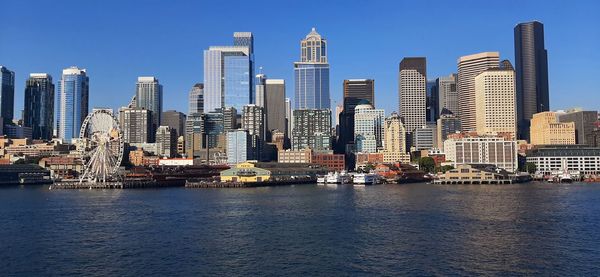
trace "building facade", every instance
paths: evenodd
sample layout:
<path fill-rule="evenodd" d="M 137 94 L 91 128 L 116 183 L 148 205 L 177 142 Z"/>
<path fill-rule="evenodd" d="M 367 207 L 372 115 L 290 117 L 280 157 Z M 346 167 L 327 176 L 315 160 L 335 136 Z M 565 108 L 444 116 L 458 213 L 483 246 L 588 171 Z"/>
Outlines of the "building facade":
<path fill-rule="evenodd" d="M 445 77 L 440 77 L 436 79 L 436 86 L 438 90 L 439 104 L 438 111 L 439 109 L 440 113 L 445 109 L 449 110 L 454 114 L 458 114 L 459 110 L 458 98 L 457 83 L 457 74 L 451 74 Z"/>
<path fill-rule="evenodd" d="M 327 40 L 323 38 L 313 27 L 311 31 L 301 42 L 301 57 L 300 61 L 294 63 L 295 91 L 295 109 L 330 109 L 329 72 L 329 66 L 327 56 Z"/>
<path fill-rule="evenodd" d="M 14 100 L 15 78 L 15 73 L 4 66 L 0 66 L 0 115 L 3 120 L 2 124 L 12 124 L 14 113 Z"/>
<path fill-rule="evenodd" d="M 458 116 L 461 118 L 463 131 L 476 131 L 477 126 L 476 117 L 476 102 L 475 81 L 475 77 L 487 69 L 499 67 L 499 52 L 484 52 L 476 54 L 460 57 L 458 60 L 458 75 L 457 82 L 459 109 Z"/>
<path fill-rule="evenodd" d="M 52 81 L 52 76 L 45 73 L 32 73 L 26 82 L 25 91 L 23 117 L 23 125 L 32 129 L 32 135 L 34 139 L 48 140 L 52 139 L 53 133 L 55 91 L 55 87 Z"/>
<path fill-rule="evenodd" d="M 176 130 L 168 126 L 159 126 L 156 132 L 156 134 L 157 154 L 162 157 L 172 158 L 176 156 L 177 152 L 177 135 Z"/>
<path fill-rule="evenodd" d="M 196 83 L 192 88 L 189 93 L 189 99 L 188 97 L 189 105 L 188 114 L 199 113 L 201 114 L 204 113 L 204 84 L 202 83 Z"/>
<path fill-rule="evenodd" d="M 177 110 L 169 110 L 162 113 L 160 126 L 168 126 L 175 131 L 176 137 L 183 136 L 185 132 L 185 128 L 186 116 L 184 113 L 176 111 Z"/>
<path fill-rule="evenodd" d="M 125 143 L 148 143 L 154 141 L 154 133 L 152 133 L 152 111 L 142 108 L 124 108 L 119 111 L 119 119 L 120 125 L 123 135 L 123 139 Z"/>
<path fill-rule="evenodd" d="M 242 129 L 246 130 L 248 133 L 250 141 L 250 150 L 247 156 L 248 159 L 253 160 L 262 160 L 262 156 L 265 142 L 265 119 L 264 108 L 254 104 L 250 104 L 243 107 L 242 118 Z"/>
<path fill-rule="evenodd" d="M 302 150 L 308 148 L 315 150 L 331 150 L 331 110 L 323 110 L 305 109 L 303 110 L 293 110 L 294 126 L 292 133 L 292 150 Z"/>
<path fill-rule="evenodd" d="M 506 140 L 500 137 L 466 137 L 462 138 L 449 138 L 444 143 L 444 150 L 446 154 L 446 160 L 452 163 L 454 167 L 461 164 L 490 164 L 502 169 L 512 172 L 516 171 L 518 167 L 518 149 L 516 140 Z"/>
<path fill-rule="evenodd" d="M 367 104 L 374 107 L 375 100 L 374 93 L 375 89 L 374 87 L 375 81 L 371 79 L 349 79 L 343 81 L 343 106 L 338 116 L 337 114 L 338 126 L 338 138 L 336 148 L 336 152 L 341 153 L 347 153 L 347 145 L 355 140 L 355 107 L 362 104 Z"/>
<path fill-rule="evenodd" d="M 595 123 L 598 122 L 598 111 L 586 111 L 575 109 L 567 112 L 563 114 L 559 114 L 559 121 L 564 123 L 569 122 L 573 122 L 575 125 L 576 140 L 576 144 L 592 145 L 590 141 L 589 143 L 586 138 L 592 133 L 595 127 Z"/>
<path fill-rule="evenodd" d="M 600 148 L 591 147 L 580 145 L 564 145 L 560 146 L 554 146 L 535 148 L 527 154 L 527 162 L 531 162 L 535 164 L 537 173 L 546 175 L 564 171 L 577 171 L 581 174 L 586 175 L 596 175 L 600 174 Z"/>
<path fill-rule="evenodd" d="M 72 138 L 78 138 L 81 126 L 88 114 L 89 102 L 89 77 L 87 76 L 86 69 L 81 69 L 77 67 L 71 67 L 63 70 L 61 80 L 59 84 L 59 91 L 57 107 L 57 131 L 58 137 L 62 139 L 66 142 L 70 142 Z"/>
<path fill-rule="evenodd" d="M 230 107 L 234 107 L 237 111 L 241 111 L 243 106 L 254 102 L 254 79 L 253 35 L 248 32 L 236 32 L 234 35 L 234 46 L 212 46 L 207 50 L 204 51 L 204 113 L 215 111 L 220 108 Z"/>
<path fill-rule="evenodd" d="M 375 109 L 371 104 L 363 104 L 355 106 L 354 123 L 354 141 L 356 152 L 365 153 L 374 153 L 383 148 L 383 128 L 385 115 L 384 114 L 384 110 L 380 109 Z"/>
<path fill-rule="evenodd" d="M 437 131 L 437 127 L 435 123 L 430 122 L 425 125 L 415 129 L 413 136 L 413 148 L 410 150 L 413 151 L 429 150 L 435 148 L 437 145 L 437 137 L 436 135 Z"/>
<path fill-rule="evenodd" d="M 443 142 L 447 139 L 449 134 L 452 134 L 461 131 L 461 122 L 459 118 L 447 109 L 443 109 L 441 113 L 440 117 L 437 121 L 436 127 L 437 129 L 437 146 L 439 149 L 443 149 Z"/>
<path fill-rule="evenodd" d="M 246 130 L 236 130 L 227 132 L 226 138 L 227 150 L 227 165 L 235 165 L 249 160 L 249 154 L 251 146 L 250 136 Z"/>
<path fill-rule="evenodd" d="M 528 139 L 530 122 L 533 114 L 550 110 L 549 109 L 548 62 L 547 61 L 547 51 L 544 44 L 544 27 L 542 23 L 536 21 L 532 22 L 521 23 L 515 26 L 514 31 L 515 58 L 516 64 L 516 83 L 517 105 L 517 113 L 519 134 L 519 138 L 524 139 Z"/>
<path fill-rule="evenodd" d="M 530 135 L 530 143 L 534 145 L 568 145 L 576 143 L 575 126 L 575 122 L 570 122 L 560 123 L 558 120 L 558 114 L 555 112 L 543 112 L 534 114 L 531 120 Z"/>
<path fill-rule="evenodd" d="M 136 108 L 144 108 L 152 112 L 152 121 L 150 133 L 155 133 L 157 129 L 161 122 L 162 118 L 163 94 L 163 88 L 158 79 L 154 77 L 138 77 L 136 85 Z"/>
<path fill-rule="evenodd" d="M 512 134 L 512 138 L 516 138 L 516 104 L 515 95 L 514 72 L 511 68 L 507 70 L 496 68 L 485 70 L 475 77 L 475 88 L 476 132 L 482 135 L 500 133 L 508 133 Z"/>
<path fill-rule="evenodd" d="M 426 59 L 423 57 L 415 57 L 413 58 L 405 58 L 401 61 L 399 69 L 399 114 L 404 120 L 404 126 L 407 133 L 412 133 L 415 129 L 425 125 L 426 121 L 426 84 L 427 80 L 426 69 Z"/>
<path fill-rule="evenodd" d="M 384 128 L 384 145 L 383 158 L 384 162 L 388 163 L 393 162 L 406 162 L 410 161 L 410 157 L 406 150 L 406 130 L 403 123 L 401 118 L 398 114 L 394 112 L 389 117 L 385 119 Z"/>

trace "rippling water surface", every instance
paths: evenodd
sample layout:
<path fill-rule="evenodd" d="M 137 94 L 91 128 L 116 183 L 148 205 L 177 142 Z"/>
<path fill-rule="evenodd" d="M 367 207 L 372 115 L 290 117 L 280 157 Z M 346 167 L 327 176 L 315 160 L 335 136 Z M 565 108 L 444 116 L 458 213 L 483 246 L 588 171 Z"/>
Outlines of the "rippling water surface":
<path fill-rule="evenodd" d="M 375 275 L 600 275 L 600 184 L 578 184 L 564 185 L 531 183 L 524 185 L 492 186 L 443 186 L 424 184 L 372 186 L 358 189 L 351 186 L 328 187 L 308 185 L 271 188 L 231 189 L 186 189 L 182 188 L 137 190 L 49 190 L 45 187 L 0 188 L 0 276 L 20 275 L 35 276 L 56 275 L 117 276 L 228 275 L 312 276 Z"/>

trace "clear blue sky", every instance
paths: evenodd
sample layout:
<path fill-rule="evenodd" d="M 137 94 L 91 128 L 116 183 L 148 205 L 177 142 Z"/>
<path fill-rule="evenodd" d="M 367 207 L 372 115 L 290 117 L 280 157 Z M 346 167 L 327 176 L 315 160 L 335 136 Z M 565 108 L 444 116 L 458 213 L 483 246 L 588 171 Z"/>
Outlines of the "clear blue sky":
<path fill-rule="evenodd" d="M 53 1 L 4 0 L 0 10 L 0 63 L 16 72 L 15 111 L 22 110 L 24 82 L 30 72 L 49 72 L 57 84 L 62 69 L 72 65 L 87 68 L 90 79 L 90 107 L 101 106 L 115 108 L 127 104 L 134 93 L 136 76 L 157 76 L 164 87 L 164 109 L 176 109 L 187 113 L 187 96 L 192 84 L 203 81 L 202 51 L 211 45 L 230 45 L 234 31 L 250 31 L 254 33 L 256 65 L 264 67 L 263 72 L 272 78 L 286 79 L 288 97 L 293 98 L 293 62 L 299 58 L 299 41 L 314 27 L 329 40 L 329 59 L 331 66 L 331 93 L 334 101 L 341 100 L 343 78 L 374 78 L 376 82 L 376 105 L 388 113 L 397 109 L 398 63 L 404 56 L 426 56 L 428 79 L 456 72 L 456 59 L 462 55 L 485 51 L 499 51 L 502 57 L 514 61 L 513 28 L 517 22 L 540 20 L 545 24 L 546 44 L 549 54 L 549 69 L 551 109 L 563 109 L 576 106 L 596 110 L 600 109 L 600 87 L 597 82 L 600 74 L 600 1 L 533 1 L 511 0 L 489 3 L 485 1 L 199 1 L 126 1 L 122 0 L 82 1 L 61 0 Z"/>

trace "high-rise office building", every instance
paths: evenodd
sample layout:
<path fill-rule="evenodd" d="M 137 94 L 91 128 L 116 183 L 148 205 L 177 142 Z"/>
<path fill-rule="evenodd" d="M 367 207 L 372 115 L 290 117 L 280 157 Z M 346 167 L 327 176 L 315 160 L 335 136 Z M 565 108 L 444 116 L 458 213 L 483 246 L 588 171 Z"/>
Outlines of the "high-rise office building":
<path fill-rule="evenodd" d="M 66 142 L 70 142 L 72 138 L 77 138 L 83 121 L 88 114 L 89 102 L 89 78 L 86 73 L 86 69 L 81 69 L 75 66 L 67 68 L 62 71 L 62 77 L 58 87 L 59 94 L 57 100 L 57 131 L 58 137 L 62 139 Z"/>
<path fill-rule="evenodd" d="M 254 84 L 253 37 L 251 33 L 247 32 L 236 32 L 234 35 L 234 46 L 212 46 L 207 50 L 204 51 L 204 112 L 206 113 L 214 111 L 220 108 L 233 107 L 238 111 L 242 111 L 243 106 L 249 104 L 254 103 Z"/>
<path fill-rule="evenodd" d="M 300 61 L 294 63 L 295 89 L 295 109 L 330 109 L 329 72 L 329 66 L 327 56 L 327 42 L 313 27 L 311 31 L 301 42 L 301 57 Z"/>
<path fill-rule="evenodd" d="M 32 135 L 33 139 L 37 139 L 48 140 L 52 139 L 53 133 L 55 91 L 55 87 L 52 81 L 52 76 L 45 73 L 32 73 L 26 82 L 25 91 L 23 117 L 23 125 L 32 128 Z"/>
<path fill-rule="evenodd" d="M 565 145 L 576 144 L 576 135 L 575 122 L 559 122 L 559 115 L 555 112 L 548 111 L 534 114 L 531 120 L 530 137 L 530 143 L 533 145 Z"/>
<path fill-rule="evenodd" d="M 255 100 L 254 104 L 258 105 L 259 106 L 264 107 L 266 106 L 265 97 L 266 86 L 265 82 L 267 78 L 268 77 L 264 74 L 261 73 L 256 75 Z"/>
<path fill-rule="evenodd" d="M 133 143 L 146 143 L 154 141 L 154 133 L 152 133 L 152 111 L 142 108 L 122 108 L 119 112 L 119 120 L 124 142 L 132 144 Z"/>
<path fill-rule="evenodd" d="M 239 163 L 244 162 L 251 159 L 248 154 L 251 152 L 251 140 L 247 130 L 233 130 L 227 132 L 226 136 L 227 154 L 227 165 L 235 165 Z"/>
<path fill-rule="evenodd" d="M 154 77 L 138 77 L 136 85 L 136 108 L 144 108 L 152 112 L 152 123 L 150 133 L 154 134 L 159 126 L 161 121 L 163 101 L 163 88 L 158 79 Z"/>
<path fill-rule="evenodd" d="M 282 79 L 267 79 L 265 85 L 266 83 L 266 92 L 265 96 L 266 106 L 266 129 L 267 133 L 271 133 L 274 130 L 286 131 L 286 123 L 285 118 L 286 114 L 285 105 L 285 81 Z M 269 142 L 271 139 L 269 137 Z"/>
<path fill-rule="evenodd" d="M 446 109 L 456 115 L 458 114 L 459 110 L 458 98 L 457 85 L 457 74 L 451 74 L 448 76 L 436 78 L 436 86 L 438 90 L 439 102 L 439 106 L 440 116 L 442 110 Z"/>
<path fill-rule="evenodd" d="M 586 138 L 590 135 L 595 128 L 595 124 L 598 120 L 598 111 L 585 111 L 578 109 L 570 110 L 563 114 L 559 114 L 559 122 L 575 122 L 576 143 L 579 144 L 591 145 L 591 142 L 588 142 Z"/>
<path fill-rule="evenodd" d="M 247 158 L 251 160 L 260 160 L 262 159 L 261 155 L 263 152 L 265 140 L 265 119 L 264 108 L 254 104 L 250 104 L 243 107 L 242 116 L 242 129 L 246 130 L 248 134 L 250 141 L 250 150 L 247 155 Z"/>
<path fill-rule="evenodd" d="M 162 113 L 160 126 L 168 126 L 175 131 L 176 137 L 183 136 L 185 132 L 185 126 L 186 116 L 184 113 L 176 111 L 177 110 L 169 110 Z"/>
<path fill-rule="evenodd" d="M 356 106 L 354 112 L 355 112 L 354 119 L 354 140 L 356 152 L 363 153 L 375 153 L 383 147 L 383 123 L 385 115 L 383 109 L 376 109 L 370 104 L 362 104 Z"/>
<path fill-rule="evenodd" d="M 238 125 L 238 113 L 236 108 L 232 107 L 225 107 L 227 108 L 217 109 L 216 112 L 221 112 L 223 115 L 223 131 L 225 132 L 238 129 L 241 127 L 241 121 Z M 243 112 L 243 108 L 242 106 L 242 110 Z"/>
<path fill-rule="evenodd" d="M 479 135 L 489 134 L 510 134 L 509 137 L 516 138 L 516 123 L 514 71 L 511 69 L 494 68 L 485 70 L 475 77 L 475 90 L 476 130 Z"/>
<path fill-rule="evenodd" d="M 315 150 L 331 150 L 331 111 L 327 109 L 323 110 L 315 110 L 306 109 L 302 110 L 293 110 L 294 125 L 292 133 L 292 149 L 296 151 L 308 148 Z"/>
<path fill-rule="evenodd" d="M 388 163 L 399 162 L 410 162 L 410 157 L 406 150 L 406 130 L 402 121 L 401 117 L 394 111 L 390 116 L 385 119 L 384 126 L 384 147 L 383 156 L 384 162 Z"/>
<path fill-rule="evenodd" d="M 459 107 L 458 116 L 461 118 L 463 131 L 476 131 L 477 125 L 476 119 L 475 96 L 475 77 L 487 69 L 499 67 L 499 52 L 484 52 L 476 54 L 460 57 L 458 60 L 458 77 L 457 82 Z"/>
<path fill-rule="evenodd" d="M 355 140 L 355 136 L 354 132 L 355 126 L 355 106 L 363 104 L 372 105 L 374 108 L 375 102 L 374 92 L 375 90 L 374 85 L 375 81 L 371 79 L 349 79 L 343 81 L 343 108 L 338 117 L 339 125 L 338 138 L 336 148 L 336 152 L 341 153 L 348 153 L 347 145 Z"/>
<path fill-rule="evenodd" d="M 425 150 L 429 150 L 437 146 L 437 139 L 436 135 L 437 131 L 436 123 L 428 123 L 421 127 L 415 129 L 413 135 L 413 141 L 412 145 L 414 150 L 418 151 Z"/>
<path fill-rule="evenodd" d="M 549 110 L 549 97 L 548 70 L 547 51 L 544 44 L 544 27 L 542 23 L 535 21 L 533 22 L 521 23 L 515 26 L 514 32 L 515 57 L 517 108 L 518 128 L 519 138 L 528 140 L 530 123 L 533 114 Z"/>
<path fill-rule="evenodd" d="M 439 91 L 436 80 L 428 80 L 426 84 L 426 122 L 435 122 L 439 117 Z"/>
<path fill-rule="evenodd" d="M 162 157 L 166 157 L 171 158 L 176 156 L 177 152 L 177 134 L 175 130 L 168 126 L 159 126 L 155 134 L 157 147 L 157 154 Z"/>
<path fill-rule="evenodd" d="M 0 115 L 3 120 L 2 124 L 12 124 L 14 113 L 14 100 L 15 78 L 15 73 L 4 66 L 0 66 Z"/>
<path fill-rule="evenodd" d="M 449 110 L 444 108 L 441 112 L 440 117 L 437 121 L 437 146 L 439 149 L 443 149 L 443 142 L 447 139 L 449 134 L 452 134 L 461 131 L 461 123 L 460 119 Z"/>
<path fill-rule="evenodd" d="M 201 114 L 204 113 L 204 84 L 200 83 L 196 83 L 192 88 L 189 93 L 189 107 L 188 114 L 199 113 Z"/>
<path fill-rule="evenodd" d="M 427 80 L 426 69 L 426 59 L 423 57 L 407 57 L 402 60 L 399 67 L 399 107 L 400 115 L 404 120 L 404 126 L 406 129 L 407 133 L 411 133 L 414 129 L 425 125 L 426 121 L 426 84 Z"/>
<path fill-rule="evenodd" d="M 284 148 L 289 148 L 289 142 L 291 135 L 293 127 L 293 121 L 292 104 L 290 99 L 286 97 L 285 102 L 285 116 L 286 120 L 285 143 Z"/>
<path fill-rule="evenodd" d="M 203 147 L 204 141 L 203 127 L 204 123 L 204 114 L 200 113 L 192 113 L 187 116 L 186 120 L 185 131 L 185 155 L 189 158 L 199 157 Z"/>

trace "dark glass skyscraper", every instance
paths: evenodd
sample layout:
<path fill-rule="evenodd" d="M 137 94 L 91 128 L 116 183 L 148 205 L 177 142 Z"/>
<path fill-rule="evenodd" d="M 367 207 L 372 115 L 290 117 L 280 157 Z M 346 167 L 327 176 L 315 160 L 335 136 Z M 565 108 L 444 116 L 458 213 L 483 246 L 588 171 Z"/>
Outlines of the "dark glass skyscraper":
<path fill-rule="evenodd" d="M 355 107 L 360 104 L 369 104 L 373 106 L 375 105 L 374 88 L 374 80 L 370 79 L 351 79 L 343 81 L 343 109 L 339 116 L 339 129 L 338 138 L 335 151 L 340 154 L 348 152 L 346 150 L 347 144 L 354 141 L 354 123 Z"/>
<path fill-rule="evenodd" d="M 53 131 L 54 109 L 54 101 L 55 87 L 52 82 L 52 78 L 49 74 L 43 73 L 32 73 L 26 82 L 24 99 L 23 122 L 24 126 L 32 128 L 32 135 L 33 139 L 37 139 L 48 140 L 52 139 Z"/>
<path fill-rule="evenodd" d="M 14 92 L 15 72 L 8 70 L 5 66 L 0 66 L 0 115 L 3 119 L 3 124 L 11 124 L 13 119 L 14 113 Z"/>
<path fill-rule="evenodd" d="M 544 28 L 542 23 L 535 21 L 534 22 L 520 23 L 514 29 L 515 54 L 516 68 L 516 90 L 518 137 L 522 139 L 529 139 L 529 135 L 530 121 L 533 114 L 549 110 L 548 64 L 547 61 L 547 51 L 544 45 Z"/>

